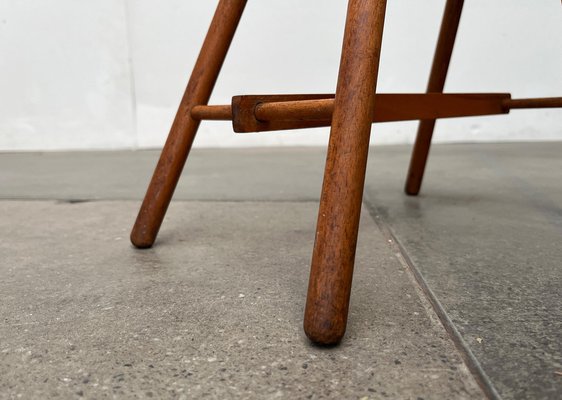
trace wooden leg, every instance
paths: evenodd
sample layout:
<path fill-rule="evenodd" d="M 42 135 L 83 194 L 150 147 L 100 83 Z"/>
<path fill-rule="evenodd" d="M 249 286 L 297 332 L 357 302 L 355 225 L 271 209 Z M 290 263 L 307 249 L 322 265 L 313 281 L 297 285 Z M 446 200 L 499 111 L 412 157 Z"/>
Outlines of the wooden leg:
<path fill-rule="evenodd" d="M 464 0 L 447 0 L 441 26 L 441 28 L 428 84 L 427 92 L 435 92 L 442 93 L 443 91 L 462 11 Z M 405 187 L 405 192 L 410 195 L 417 195 L 420 190 L 436 121 L 433 119 L 420 121 L 410 163 L 409 170 Z"/>
<path fill-rule="evenodd" d="M 207 104 L 245 6 L 247 0 L 220 0 L 182 100 L 149 186 L 131 234 L 131 241 L 136 247 L 145 248 L 152 246 L 155 240 L 190 150 L 199 126 L 200 121 L 191 118 L 191 109 L 197 105 Z"/>
<path fill-rule="evenodd" d="M 344 335 L 346 327 L 361 207 L 375 93 L 386 4 L 386 0 L 349 0 L 348 10 L 335 103 L 316 232 L 304 321 L 304 328 L 307 335 L 313 342 L 324 345 L 337 344 Z"/>

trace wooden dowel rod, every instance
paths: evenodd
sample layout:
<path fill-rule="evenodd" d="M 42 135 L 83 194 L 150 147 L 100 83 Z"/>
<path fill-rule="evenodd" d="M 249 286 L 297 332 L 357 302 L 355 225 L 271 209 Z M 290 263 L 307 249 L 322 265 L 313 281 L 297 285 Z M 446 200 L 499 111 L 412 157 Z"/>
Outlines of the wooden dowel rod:
<path fill-rule="evenodd" d="M 464 0 L 446 0 L 440 30 L 432 64 L 429 80 L 426 92 L 431 93 L 442 93 L 444 88 L 459 27 L 464 4 Z M 405 187 L 405 192 L 409 195 L 416 195 L 419 193 L 431 145 L 432 138 L 436 122 L 435 118 L 420 120 L 413 149 L 407 176 L 407 181 Z"/>
<path fill-rule="evenodd" d="M 553 97 L 551 98 L 541 98 L 519 99 L 506 99 L 504 102 L 504 107 L 511 109 L 539 108 L 555 108 L 562 107 L 562 97 Z"/>
<path fill-rule="evenodd" d="M 476 115 L 480 112 L 484 115 L 496 112 L 501 114 L 501 107 L 506 110 L 524 108 L 553 108 L 562 107 L 562 97 L 555 97 L 531 99 L 516 99 L 504 98 L 497 94 L 472 95 L 430 93 L 426 94 L 376 94 L 375 110 L 372 122 L 381 122 L 414 119 L 423 119 L 423 113 L 429 114 L 434 112 L 434 118 L 441 118 Z M 318 100 L 307 100 L 272 102 L 265 102 L 257 105 L 254 111 L 256 119 L 263 121 L 277 121 L 281 120 L 292 121 L 304 120 L 309 121 L 331 119 L 334 108 L 334 99 L 322 99 Z M 489 105 L 497 104 L 497 107 L 481 109 L 472 113 L 470 108 L 483 104 L 487 101 Z M 464 99 L 464 103 L 453 111 L 452 105 L 446 103 L 447 99 L 451 101 Z M 393 111 L 392 116 L 388 115 L 390 110 L 402 110 L 399 114 Z M 433 102 L 435 107 L 427 106 Z M 446 101 L 441 104 L 437 101 Z M 393 118 L 395 113 L 397 118 Z"/>
<path fill-rule="evenodd" d="M 429 93 L 425 94 L 376 94 L 375 99 L 375 104 L 372 114 L 372 122 L 384 122 L 438 118 L 499 114 L 508 112 L 504 102 L 509 99 L 509 94 L 452 94 Z M 256 105 L 254 109 L 254 116 L 259 121 L 331 121 L 335 102 L 333 98 L 319 99 L 288 101 L 264 101 Z"/>
<path fill-rule="evenodd" d="M 473 114 L 469 111 L 471 104 L 475 101 L 480 102 L 487 97 L 493 102 L 500 102 L 505 113 L 511 109 L 540 108 L 553 108 L 562 107 L 562 97 L 521 99 L 500 98 L 496 95 L 484 94 L 481 98 L 466 96 L 466 105 L 455 112 L 444 113 L 437 110 L 446 108 L 442 104 L 438 107 L 424 111 L 420 104 L 433 102 L 443 99 L 453 99 L 467 95 L 444 94 L 377 94 L 378 103 L 375 107 L 373 122 L 382 122 L 413 119 L 420 119 L 426 114 L 431 113 L 435 114 L 433 118 L 440 118 L 468 115 Z M 334 107 L 334 98 L 288 101 L 265 101 L 256 105 L 254 111 L 255 118 L 260 121 L 327 121 L 331 120 Z M 222 120 L 229 121 L 233 119 L 232 105 L 199 105 L 193 107 L 191 111 L 191 117 L 196 120 Z M 389 113 L 389 110 L 397 110 L 402 109 L 399 113 L 395 112 Z M 487 114 L 490 110 L 485 110 L 482 114 Z M 500 113 L 501 109 L 497 108 L 496 112 Z"/>
<path fill-rule="evenodd" d="M 215 105 L 211 106 L 203 105 L 199 105 L 193 107 L 191 111 L 191 117 L 196 120 L 232 120 L 232 109 L 231 105 Z"/>
<path fill-rule="evenodd" d="M 278 102 L 266 102 L 257 105 L 254 111 L 256 119 L 264 121 L 279 120 L 322 120 L 331 119 L 334 108 L 334 99 L 321 99 L 319 100 L 309 100 Z"/>
<path fill-rule="evenodd" d="M 246 4 L 247 0 L 220 0 L 218 4 L 212 21 L 196 62 L 176 115 L 139 212 L 131 234 L 131 241 L 137 248 L 146 248 L 153 245 L 180 177 L 199 127 L 200 121 L 192 118 L 190 110 L 196 105 L 207 104 L 227 53 Z"/>
<path fill-rule="evenodd" d="M 325 345 L 333 345 L 340 341 L 346 328 L 363 191 L 370 137 L 372 110 L 376 107 L 375 94 L 386 6 L 386 0 L 349 0 L 333 117 L 321 196 L 305 313 L 304 329 L 306 334 L 313 342 Z"/>

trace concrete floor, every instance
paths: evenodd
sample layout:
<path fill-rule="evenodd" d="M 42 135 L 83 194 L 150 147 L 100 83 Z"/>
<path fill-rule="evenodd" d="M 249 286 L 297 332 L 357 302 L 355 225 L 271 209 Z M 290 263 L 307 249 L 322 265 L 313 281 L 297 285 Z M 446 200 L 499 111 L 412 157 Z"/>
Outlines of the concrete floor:
<path fill-rule="evenodd" d="M 154 249 L 137 251 L 128 244 L 128 233 L 158 155 L 155 151 L 28 154 L 0 154 L 0 398 L 84 397 L 89 398 L 260 398 L 455 399 L 459 398 L 554 399 L 562 397 L 561 301 L 562 285 L 562 144 L 446 145 L 434 146 L 422 195 L 413 199 L 402 194 L 409 146 L 377 147 L 371 150 L 348 331 L 340 347 L 329 349 L 312 347 L 302 333 L 302 317 L 325 150 L 316 148 L 224 150 L 194 150 Z"/>

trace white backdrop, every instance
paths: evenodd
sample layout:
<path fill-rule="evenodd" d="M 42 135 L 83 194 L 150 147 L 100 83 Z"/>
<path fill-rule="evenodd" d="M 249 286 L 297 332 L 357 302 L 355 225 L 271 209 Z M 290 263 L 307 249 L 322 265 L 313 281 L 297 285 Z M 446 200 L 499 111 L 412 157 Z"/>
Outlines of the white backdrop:
<path fill-rule="evenodd" d="M 163 144 L 216 4 L 215 0 L 3 0 L 0 4 L 0 150 L 116 149 L 157 147 Z M 232 95 L 258 93 L 298 93 L 331 92 L 335 89 L 346 4 L 344 0 L 250 0 L 211 101 L 215 103 L 228 103 Z M 510 92 L 516 97 L 562 96 L 562 8 L 559 0 L 467 0 L 446 90 L 451 92 L 484 91 Z M 424 92 L 445 0 L 389 0 L 378 88 L 379 92 Z M 485 141 L 562 140 L 562 111 L 558 110 L 514 111 L 506 116 L 445 120 L 438 123 L 435 139 L 439 141 Z M 207 122 L 202 124 L 195 146 L 209 147 L 288 145 L 317 145 L 327 143 L 328 129 L 243 135 L 235 135 L 228 123 Z M 416 123 L 375 124 L 372 143 L 407 143 L 413 141 Z"/>

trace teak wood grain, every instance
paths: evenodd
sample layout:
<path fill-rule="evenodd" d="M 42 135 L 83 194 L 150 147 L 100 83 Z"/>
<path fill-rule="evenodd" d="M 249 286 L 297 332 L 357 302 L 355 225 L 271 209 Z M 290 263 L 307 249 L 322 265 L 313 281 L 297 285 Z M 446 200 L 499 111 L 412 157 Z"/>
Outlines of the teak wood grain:
<path fill-rule="evenodd" d="M 234 96 L 231 105 L 199 105 L 192 108 L 191 117 L 200 120 L 231 120 L 235 132 L 244 133 L 309 128 L 331 125 L 334 103 L 334 95 L 323 95 L 317 94 L 293 95 L 254 95 Z M 401 94 L 375 94 L 376 107 L 372 111 L 372 123 L 451 118 L 505 114 L 514 109 L 545 108 L 562 107 L 562 97 L 542 98 L 512 99 L 509 93 L 441 93 Z"/>
<path fill-rule="evenodd" d="M 463 8 L 464 0 L 447 0 L 443 16 L 438 40 L 431 69 L 430 76 L 427 88 L 427 92 L 442 92 L 444 88 Z M 404 190 L 409 195 L 417 195 L 420 190 L 426 165 L 436 121 L 434 118 L 420 121 L 414 145 Z"/>
<path fill-rule="evenodd" d="M 280 102 L 299 100 L 309 100 L 324 99 L 331 95 L 319 94 L 313 94 L 311 95 L 278 95 L 256 96 L 235 96 L 232 100 L 232 113 L 233 127 L 234 131 L 238 133 L 245 132 L 273 131 L 278 130 L 308 128 L 327 126 L 331 123 L 326 124 L 326 121 L 284 121 L 276 120 L 266 121 L 256 118 L 255 112 L 259 105 L 265 101 Z"/>
<path fill-rule="evenodd" d="M 335 102 L 321 197 L 312 259 L 304 321 L 305 334 L 314 342 L 327 345 L 339 343 L 346 329 L 359 224 L 374 103 L 386 6 L 386 0 L 349 0 Z"/>
<path fill-rule="evenodd" d="M 234 132 L 241 133 L 320 127 L 331 125 L 335 102 L 333 95 L 255 95 L 251 96 L 234 96 L 232 103 L 232 116 Z M 509 112 L 509 108 L 505 106 L 505 101 L 510 99 L 510 94 L 503 93 L 487 94 L 451 94 L 429 93 L 427 94 L 375 94 L 375 107 L 371 111 L 371 122 L 386 122 L 430 119 L 503 114 Z M 225 107 L 223 106 L 201 107 L 197 111 L 198 116 L 207 115 L 212 118 L 219 113 L 220 109 L 214 110 L 213 107 Z"/>
<path fill-rule="evenodd" d="M 191 118 L 191 108 L 197 105 L 207 104 L 246 4 L 246 0 L 220 0 L 178 110 L 138 215 L 131 234 L 131 241 L 136 247 L 145 248 L 152 246 L 159 230 L 177 184 L 201 121 Z"/>

